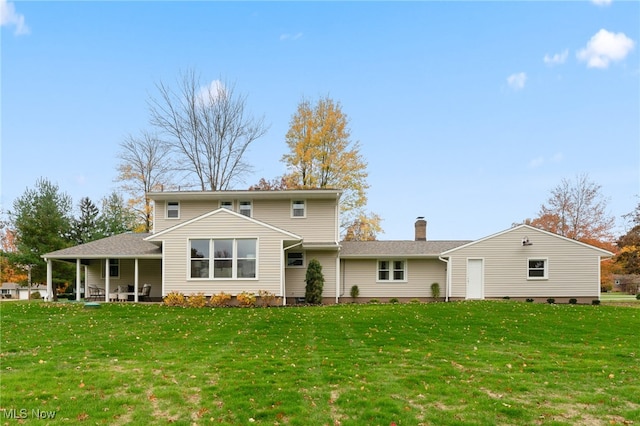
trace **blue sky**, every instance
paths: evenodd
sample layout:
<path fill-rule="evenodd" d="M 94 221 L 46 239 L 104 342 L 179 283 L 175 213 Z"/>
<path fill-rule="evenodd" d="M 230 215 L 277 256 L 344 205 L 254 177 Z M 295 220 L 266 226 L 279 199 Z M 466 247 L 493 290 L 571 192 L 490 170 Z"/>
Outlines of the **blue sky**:
<path fill-rule="evenodd" d="M 512 223 L 535 216 L 559 181 L 587 173 L 609 199 L 609 213 L 619 219 L 637 206 L 640 181 L 640 2 L 275 2 L 1 2 L 1 204 L 5 210 L 41 176 L 55 182 L 77 202 L 86 195 L 96 202 L 116 188 L 117 145 L 127 136 L 148 128 L 147 99 L 156 94 L 156 82 L 174 83 L 181 70 L 196 69 L 207 83 L 221 78 L 235 83 L 236 91 L 246 94 L 248 109 L 271 125 L 268 134 L 253 144 L 247 158 L 256 170 L 239 189 L 245 189 L 262 177 L 273 178 L 285 172 L 280 159 L 286 151 L 285 134 L 299 101 L 327 95 L 340 102 L 350 121 L 352 140 L 359 141 L 368 165 L 370 187 L 368 209 L 383 217 L 384 239 L 411 239 L 416 216 L 428 219 L 428 239 L 475 239 L 509 228 Z"/>

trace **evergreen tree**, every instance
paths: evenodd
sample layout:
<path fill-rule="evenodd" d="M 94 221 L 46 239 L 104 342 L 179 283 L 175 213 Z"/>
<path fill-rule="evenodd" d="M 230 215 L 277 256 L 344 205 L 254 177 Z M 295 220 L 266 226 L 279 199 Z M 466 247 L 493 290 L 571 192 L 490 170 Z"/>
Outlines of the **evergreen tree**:
<path fill-rule="evenodd" d="M 322 301 L 322 296 L 324 281 L 324 277 L 322 271 L 322 266 L 317 259 L 312 259 L 309 264 L 306 272 L 305 283 L 306 281 L 305 301 L 306 303 L 315 304 L 320 304 Z"/>

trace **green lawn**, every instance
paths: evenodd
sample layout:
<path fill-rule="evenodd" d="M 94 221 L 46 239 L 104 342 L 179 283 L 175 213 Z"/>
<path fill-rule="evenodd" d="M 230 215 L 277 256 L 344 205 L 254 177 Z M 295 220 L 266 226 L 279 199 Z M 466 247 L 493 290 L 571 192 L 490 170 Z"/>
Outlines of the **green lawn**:
<path fill-rule="evenodd" d="M 349 305 L 318 307 L 258 308 L 173 308 L 151 304 L 102 304 L 99 309 L 86 309 L 82 303 L 1 303 L 0 401 L 2 424 L 17 424 L 11 417 L 24 416 L 23 423 L 46 424 L 36 416 L 56 415 L 45 423 L 121 424 L 346 425 L 433 425 L 490 424 L 517 425 L 636 424 L 640 422 L 640 309 L 605 305 L 534 304 L 510 301 L 415 304 Z"/>

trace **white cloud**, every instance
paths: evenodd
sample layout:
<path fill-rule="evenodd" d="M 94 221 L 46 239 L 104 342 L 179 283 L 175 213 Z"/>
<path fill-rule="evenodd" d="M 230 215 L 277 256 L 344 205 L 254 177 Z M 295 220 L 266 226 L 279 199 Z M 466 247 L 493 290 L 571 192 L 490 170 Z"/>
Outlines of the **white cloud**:
<path fill-rule="evenodd" d="M 518 73 L 517 73 L 510 75 L 507 79 L 508 84 L 512 89 L 516 90 L 520 90 L 524 88 L 527 78 L 527 77 L 526 73 L 522 72 Z"/>
<path fill-rule="evenodd" d="M 609 6 L 612 2 L 612 0 L 591 0 L 593 4 L 597 5 L 598 6 Z"/>
<path fill-rule="evenodd" d="M 545 54 L 544 58 L 543 59 L 545 64 L 551 66 L 565 63 L 569 52 L 567 48 L 563 52 L 554 54 L 553 56 L 548 55 L 550 54 Z"/>
<path fill-rule="evenodd" d="M 543 156 L 539 156 L 530 160 L 528 166 L 529 168 L 533 169 L 538 168 L 542 166 L 546 163 L 560 163 L 563 159 L 563 153 L 559 152 L 554 154 L 554 155 L 547 159 Z"/>
<path fill-rule="evenodd" d="M 291 40 L 296 40 L 300 39 L 303 35 L 300 31 L 299 33 L 293 35 L 288 33 L 282 34 L 280 36 L 280 41 Z"/>
<path fill-rule="evenodd" d="M 0 26 L 15 26 L 14 35 L 20 35 L 29 34 L 31 29 L 25 24 L 25 20 L 23 15 L 16 12 L 14 4 L 5 0 L 0 0 Z"/>
<path fill-rule="evenodd" d="M 607 68 L 611 62 L 615 62 L 623 60 L 634 47 L 635 42 L 623 33 L 614 33 L 602 29 L 591 38 L 585 47 L 577 52 L 577 58 L 582 61 L 586 61 L 589 68 Z"/>
<path fill-rule="evenodd" d="M 211 104 L 215 102 L 220 98 L 226 96 L 226 89 L 223 83 L 219 80 L 214 80 L 207 86 L 203 86 L 200 90 L 197 96 L 197 99 L 201 106 L 206 106 Z"/>

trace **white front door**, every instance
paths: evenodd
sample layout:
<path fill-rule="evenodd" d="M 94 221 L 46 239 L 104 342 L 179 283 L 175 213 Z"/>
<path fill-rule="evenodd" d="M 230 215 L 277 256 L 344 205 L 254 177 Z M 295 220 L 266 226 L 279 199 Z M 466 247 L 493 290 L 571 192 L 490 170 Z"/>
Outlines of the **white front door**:
<path fill-rule="evenodd" d="M 466 299 L 484 299 L 483 290 L 484 272 L 483 263 L 483 259 L 467 259 L 467 278 Z"/>

